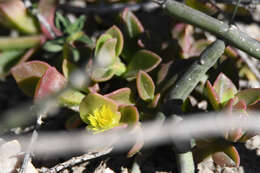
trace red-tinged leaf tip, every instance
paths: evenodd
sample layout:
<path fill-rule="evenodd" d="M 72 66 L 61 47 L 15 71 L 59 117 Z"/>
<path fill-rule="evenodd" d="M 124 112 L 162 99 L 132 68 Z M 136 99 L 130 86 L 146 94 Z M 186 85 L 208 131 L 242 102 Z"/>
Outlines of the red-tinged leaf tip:
<path fill-rule="evenodd" d="M 139 36 L 140 34 L 144 32 L 144 28 L 143 26 L 136 16 L 130 11 L 128 10 L 130 9 L 126 8 L 125 9 L 122 14 L 122 18 L 126 26 L 129 36 L 132 38 Z"/>
<path fill-rule="evenodd" d="M 51 67 L 47 69 L 45 73 L 40 80 L 37 85 L 34 97 L 35 100 L 38 100 L 43 98 L 55 92 L 56 92 L 65 86 L 66 80 L 64 76 L 57 71 L 54 67 Z"/>
<path fill-rule="evenodd" d="M 161 94 L 160 96 L 160 93 L 157 93 L 154 97 L 152 101 L 148 106 L 150 108 L 156 108 L 158 105 L 160 98 Z"/>
<path fill-rule="evenodd" d="M 235 97 L 233 96 L 237 93 L 237 89 L 236 87 L 233 83 L 224 73 L 220 73 L 214 83 L 213 88 L 214 88 L 216 92 L 219 97 L 220 101 L 221 104 L 225 104 L 229 99 Z"/>

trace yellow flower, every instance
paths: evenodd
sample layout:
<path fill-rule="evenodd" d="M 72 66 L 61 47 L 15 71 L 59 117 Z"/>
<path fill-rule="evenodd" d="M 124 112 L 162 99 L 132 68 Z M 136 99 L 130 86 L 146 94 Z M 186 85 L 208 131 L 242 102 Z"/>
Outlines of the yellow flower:
<path fill-rule="evenodd" d="M 115 127 L 119 125 L 120 118 L 120 114 L 111 110 L 109 106 L 104 105 L 99 108 L 96 108 L 91 115 L 91 113 L 89 113 L 87 118 L 89 123 L 88 127 L 89 129 L 94 131 L 94 133 L 98 133 Z"/>

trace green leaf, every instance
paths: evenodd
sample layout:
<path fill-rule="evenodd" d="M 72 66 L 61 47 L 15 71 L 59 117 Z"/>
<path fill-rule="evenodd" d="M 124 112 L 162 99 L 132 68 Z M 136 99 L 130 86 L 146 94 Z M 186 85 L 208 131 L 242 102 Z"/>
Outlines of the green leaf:
<path fill-rule="evenodd" d="M 119 110 L 121 114 L 121 117 L 120 122 L 125 123 L 127 123 L 129 125 L 136 125 L 134 124 L 138 123 L 139 119 L 139 114 L 137 108 L 133 106 L 129 105 L 125 106 L 121 106 L 120 105 Z"/>
<path fill-rule="evenodd" d="M 115 75 L 119 76 L 123 75 L 126 71 L 126 67 L 124 63 L 119 59 L 121 58 L 116 58 L 116 61 L 113 66 L 114 72 Z"/>
<path fill-rule="evenodd" d="M 69 107 L 76 106 L 78 106 L 81 102 L 85 96 L 85 95 L 80 92 L 73 90 L 68 90 L 59 97 L 59 100 L 61 104 Z"/>
<path fill-rule="evenodd" d="M 11 72 L 19 87 L 25 94 L 29 96 L 33 96 L 35 92 L 36 86 L 41 77 L 43 76 L 47 69 L 51 67 L 50 65 L 42 61 L 29 61 L 31 62 L 22 63 L 16 66 L 11 69 Z"/>
<path fill-rule="evenodd" d="M 10 70 L 20 59 L 21 57 L 25 52 L 24 50 L 14 50 L 10 51 L 5 51 L 0 53 L 0 78 L 4 77 Z"/>
<path fill-rule="evenodd" d="M 29 34 L 35 34 L 39 33 L 39 29 L 37 26 L 38 24 L 35 18 L 28 13 L 26 8 L 24 4 L 21 0 L 11 0 L 7 1 L 0 1 L 0 12 L 1 16 L 5 17 L 6 20 L 11 23 L 13 27 L 24 33 Z"/>
<path fill-rule="evenodd" d="M 86 44 L 88 44 L 86 45 L 93 49 L 95 46 L 94 42 L 85 34 L 83 34 L 79 39 L 78 37 L 77 41 L 80 41 Z"/>
<path fill-rule="evenodd" d="M 140 97 L 142 99 L 146 101 L 150 101 L 154 98 L 155 86 L 152 79 L 146 72 L 140 71 L 137 76 L 136 82 L 137 84 L 137 90 Z"/>
<path fill-rule="evenodd" d="M 62 30 L 62 27 L 66 28 L 71 24 L 69 20 L 70 19 L 65 18 L 67 17 L 61 16 L 63 15 L 59 12 L 56 12 L 55 23 L 55 27 L 56 25 L 58 29 L 61 30 Z"/>
<path fill-rule="evenodd" d="M 85 20 L 86 19 L 85 16 L 81 15 L 75 22 L 71 24 L 66 27 L 64 32 L 70 34 L 72 34 L 78 32 L 82 30 L 84 26 Z"/>
<path fill-rule="evenodd" d="M 157 93 L 154 97 L 152 101 L 148 106 L 150 108 L 156 108 L 158 105 L 160 98 L 161 94 L 160 96 L 160 93 Z"/>
<path fill-rule="evenodd" d="M 107 29 L 106 34 L 108 34 L 112 36 L 114 39 L 115 37 L 117 41 L 116 48 L 116 55 L 117 57 L 121 54 L 123 47 L 124 42 L 123 35 L 119 28 L 118 27 L 114 25 L 115 26 L 112 26 L 108 31 Z"/>
<path fill-rule="evenodd" d="M 128 32 L 130 38 L 134 38 L 138 36 L 145 31 L 144 30 L 144 29 L 141 23 L 135 15 L 130 11 L 126 8 L 123 12 L 122 15 L 122 19 L 126 26 L 126 28 Z"/>
<path fill-rule="evenodd" d="M 114 91 L 111 93 L 104 95 L 107 97 L 113 100 L 119 105 L 133 105 L 134 103 L 132 99 L 131 98 L 131 92 L 130 88 L 122 88 L 120 89 L 119 89 L 115 91 Z"/>
<path fill-rule="evenodd" d="M 86 123 L 88 123 L 88 118 L 86 118 L 90 115 L 88 114 L 92 114 L 95 109 L 100 109 L 103 105 L 108 106 L 111 110 L 112 112 L 116 112 L 118 108 L 117 104 L 111 99 L 103 96 L 99 94 L 95 93 L 89 93 L 82 101 L 79 108 L 80 112 L 80 116 L 82 120 Z"/>
<path fill-rule="evenodd" d="M 136 52 L 131 61 L 128 65 L 127 68 L 127 73 L 123 76 L 127 78 L 130 77 L 135 77 L 137 73 L 141 70 L 146 72 L 150 72 L 151 71 L 158 66 L 161 61 L 161 59 L 159 56 L 152 52 L 147 50 L 141 50 L 137 52 Z"/>
<path fill-rule="evenodd" d="M 63 74 L 66 78 L 67 79 L 68 79 L 71 73 L 78 68 L 75 64 L 71 63 L 68 59 L 64 59 L 62 65 L 62 70 Z"/>
<path fill-rule="evenodd" d="M 207 81 L 205 89 L 206 93 L 207 96 L 210 102 L 215 110 L 219 110 L 221 106 L 220 104 L 219 97 L 215 90 L 209 81 Z"/>
<path fill-rule="evenodd" d="M 105 42 L 109 39 L 112 39 L 112 36 L 108 34 L 102 34 L 97 41 L 94 55 L 96 56 Z"/>
<path fill-rule="evenodd" d="M 213 87 L 215 90 L 220 100 L 221 105 L 222 104 L 225 104 L 229 99 L 234 98 L 235 94 L 237 93 L 237 89 L 236 87 L 228 77 L 222 73 L 221 72 L 215 81 Z"/>
<path fill-rule="evenodd" d="M 248 106 L 251 105 L 253 105 L 257 103 L 260 99 L 260 88 L 253 88 L 251 89 L 246 89 L 239 92 L 235 95 L 238 99 L 239 100 L 244 100 Z"/>
<path fill-rule="evenodd" d="M 102 45 L 94 58 L 94 60 L 92 64 L 92 71 L 91 76 L 92 80 L 96 81 L 97 82 L 105 81 L 109 79 L 113 76 L 114 72 L 113 66 L 116 61 L 115 50 L 116 43 L 116 39 L 108 39 L 110 40 L 106 40 L 106 42 L 102 44 Z"/>
<path fill-rule="evenodd" d="M 43 45 L 43 49 L 46 51 L 51 52 L 58 52 L 62 51 L 63 47 L 62 45 L 53 43 L 51 42 L 47 42 Z"/>
<path fill-rule="evenodd" d="M 213 6 L 210 4 L 209 3 L 196 0 L 185 0 L 186 5 L 198 10 L 203 12 L 209 15 L 212 15 L 216 13 L 217 11 L 217 9 Z"/>

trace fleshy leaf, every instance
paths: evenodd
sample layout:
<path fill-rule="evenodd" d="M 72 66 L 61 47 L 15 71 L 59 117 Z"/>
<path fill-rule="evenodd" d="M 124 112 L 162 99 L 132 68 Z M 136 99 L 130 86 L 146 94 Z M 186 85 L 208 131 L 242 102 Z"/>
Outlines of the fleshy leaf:
<path fill-rule="evenodd" d="M 192 57 L 199 56 L 206 47 L 210 45 L 210 41 L 209 41 L 205 39 L 200 39 L 202 40 L 199 40 L 193 43 L 188 53 L 189 57 Z"/>
<path fill-rule="evenodd" d="M 119 105 L 132 105 L 134 104 L 132 100 L 131 99 L 131 92 L 130 88 L 122 88 L 120 89 L 119 89 L 111 93 L 104 95 L 107 97 L 113 100 Z"/>
<path fill-rule="evenodd" d="M 260 100 L 260 88 L 254 88 L 252 89 L 246 89 L 237 93 L 235 96 L 239 99 L 237 100 L 244 100 L 246 103 L 246 105 L 252 105 L 256 103 Z"/>
<path fill-rule="evenodd" d="M 136 75 L 140 70 L 142 70 L 146 72 L 149 72 L 158 66 L 161 61 L 161 59 L 159 56 L 152 52 L 147 50 L 141 50 L 137 52 L 136 52 L 130 63 L 128 65 L 126 74 L 123 76 L 128 77 L 132 77 Z"/>
<path fill-rule="evenodd" d="M 96 93 L 89 93 L 82 101 L 79 108 L 80 112 L 80 116 L 82 120 L 86 123 L 90 123 L 89 122 L 88 118 L 89 114 L 93 114 L 94 110 L 99 109 L 104 105 L 105 105 L 110 108 L 112 112 L 116 112 L 118 107 L 117 105 L 112 99 L 108 98 Z"/>
<path fill-rule="evenodd" d="M 70 74 L 76 69 L 77 69 L 77 66 L 69 61 L 68 59 L 64 59 L 62 64 L 62 68 L 63 74 L 68 80 Z"/>
<path fill-rule="evenodd" d="M 127 155 L 127 157 L 131 157 L 136 154 L 136 153 L 140 151 L 144 144 L 144 139 L 142 130 L 140 124 L 139 124 L 137 125 L 136 125 L 134 130 L 133 131 L 134 134 L 136 138 L 136 141 L 134 145 L 129 151 Z"/>
<path fill-rule="evenodd" d="M 110 39 L 103 43 L 103 44 L 97 53 L 92 64 L 92 70 L 91 77 L 94 81 L 99 82 L 104 81 L 109 79 L 113 76 L 114 72 L 113 66 L 116 61 L 115 50 L 116 43 L 116 39 Z"/>
<path fill-rule="evenodd" d="M 121 106 L 120 105 L 119 110 L 121 114 L 121 117 L 120 122 L 125 123 L 127 123 L 129 125 L 135 125 L 139 120 L 139 113 L 136 107 L 129 105 L 125 106 Z"/>
<path fill-rule="evenodd" d="M 154 98 L 155 86 L 152 79 L 146 72 L 140 71 L 137 76 L 137 78 L 136 80 L 138 93 L 141 99 L 146 100 L 144 101 L 149 101 L 153 99 Z"/>
<path fill-rule="evenodd" d="M 124 42 L 123 35 L 119 28 L 118 27 L 114 25 L 115 26 L 112 26 L 108 31 L 107 29 L 106 34 L 108 34 L 112 36 L 114 39 L 115 37 L 117 41 L 116 48 L 116 55 L 117 57 L 121 54 L 123 47 Z"/>
<path fill-rule="evenodd" d="M 81 102 L 85 96 L 85 95 L 80 92 L 73 90 L 68 90 L 59 97 L 59 100 L 63 105 L 71 107 L 72 106 L 78 106 Z"/>
<path fill-rule="evenodd" d="M 21 0 L 10 0 L 6 1 L 0 1 L 0 14 L 6 18 L 12 25 L 13 26 L 22 32 L 28 34 L 34 34 L 38 33 L 37 23 L 35 19 L 27 13 L 27 11 L 24 4 Z"/>
<path fill-rule="evenodd" d="M 220 108 L 220 104 L 219 97 L 216 92 L 215 90 L 209 81 L 207 81 L 206 86 L 205 90 L 206 88 L 207 97 L 209 98 L 210 102 L 215 110 L 219 110 Z"/>
<path fill-rule="evenodd" d="M 120 76 L 126 72 L 126 67 L 124 63 L 119 59 L 121 58 L 116 58 L 116 61 L 113 66 L 114 72 L 115 75 Z"/>
<path fill-rule="evenodd" d="M 145 31 L 144 30 L 144 29 L 141 23 L 135 15 L 130 11 L 126 8 L 123 12 L 122 15 L 122 19 L 124 22 L 130 38 L 134 38 L 138 36 Z"/>
<path fill-rule="evenodd" d="M 47 69 L 51 67 L 50 65 L 42 61 L 29 61 L 31 62 L 22 63 L 12 68 L 11 71 L 12 74 L 21 90 L 26 94 L 29 96 L 33 96 L 35 92 L 36 86 L 41 77 L 43 76 Z"/>
<path fill-rule="evenodd" d="M 220 100 L 221 105 L 222 104 L 225 104 L 228 100 L 234 97 L 237 92 L 237 88 L 236 87 L 228 77 L 222 73 L 220 73 L 214 83 L 213 87 L 215 90 Z"/>
<path fill-rule="evenodd" d="M 160 93 L 157 93 L 154 97 L 152 101 L 148 106 L 150 108 L 156 108 L 159 102 L 161 94 L 160 96 Z"/>
<path fill-rule="evenodd" d="M 51 28 L 57 36 L 61 36 L 61 32 L 55 27 L 54 22 L 55 13 L 56 9 L 57 1 L 55 0 L 40 0 L 38 6 L 39 13 L 43 15 L 43 16 L 46 20 L 50 26 Z M 43 32 L 49 39 L 53 39 L 53 37 L 42 23 L 41 26 Z"/>
<path fill-rule="evenodd" d="M 230 99 L 226 104 L 225 106 L 227 111 L 226 115 L 231 117 L 232 116 L 238 115 L 242 122 L 244 119 L 242 118 L 245 118 L 247 116 L 245 112 L 246 108 L 245 102 L 243 100 L 239 101 L 236 105 L 232 105 L 234 104 L 234 99 Z M 225 138 L 230 141 L 235 142 L 239 140 L 243 135 L 243 133 L 242 128 L 233 128 L 233 126 L 234 125 L 230 124 L 230 130 L 228 130 L 225 134 Z M 234 110 L 238 111 L 235 113 L 233 113 Z"/>
<path fill-rule="evenodd" d="M 38 83 L 36 89 L 34 97 L 35 100 L 41 99 L 49 95 L 58 91 L 65 86 L 66 80 L 64 76 L 56 70 L 57 69 L 53 67 L 49 67 L 44 74 Z"/>
<path fill-rule="evenodd" d="M 233 146 L 226 146 L 223 150 L 223 152 L 217 152 L 212 155 L 212 157 L 215 163 L 221 166 L 233 167 L 237 166 L 238 167 L 240 163 L 240 158 L 238 153 L 235 147 Z"/>
<path fill-rule="evenodd" d="M 107 34 L 102 34 L 97 41 L 95 51 L 95 57 L 97 55 L 103 45 L 108 39 L 112 39 L 113 37 L 111 35 Z"/>

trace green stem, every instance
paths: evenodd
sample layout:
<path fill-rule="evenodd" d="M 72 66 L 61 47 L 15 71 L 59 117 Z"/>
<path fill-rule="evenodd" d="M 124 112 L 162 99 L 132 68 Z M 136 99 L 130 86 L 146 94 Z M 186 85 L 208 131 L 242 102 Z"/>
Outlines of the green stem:
<path fill-rule="evenodd" d="M 217 40 L 213 43 L 203 51 L 199 59 L 195 61 L 170 90 L 169 98 L 167 99 L 171 100 L 180 99 L 184 101 L 196 86 L 200 80 L 203 75 L 215 64 L 219 57 L 223 54 L 225 49 L 225 45 L 224 41 L 220 40 Z M 194 173 L 195 167 L 193 162 L 193 158 L 192 153 L 191 151 L 184 152 L 176 151 L 176 158 L 178 166 L 178 168 L 180 173 Z M 157 115 L 164 115 L 160 111 Z M 177 146 L 179 147 L 181 151 L 182 146 Z M 164 113 L 165 114 L 169 114 L 169 111 L 168 113 L 164 112 Z M 165 105 L 168 106 L 173 106 L 171 105 Z"/>
<path fill-rule="evenodd" d="M 44 37 L 40 35 L 35 35 L 37 36 L 25 36 L 16 38 L 8 37 L 0 37 L 0 51 L 13 50 L 22 49 L 26 49 L 38 46 L 39 45 L 44 41 Z"/>
<path fill-rule="evenodd" d="M 169 98 L 170 99 L 181 99 L 183 102 L 187 97 L 189 95 L 199 82 L 204 74 L 215 64 L 219 57 L 223 54 L 225 49 L 225 45 L 224 41 L 220 40 L 217 40 L 213 43 L 203 51 L 199 59 L 195 61 L 176 83 L 170 91 Z"/>
<path fill-rule="evenodd" d="M 177 165 L 179 172 L 184 173 L 193 173 L 195 171 L 193 157 L 191 150 L 190 152 L 183 153 L 177 154 L 176 153 Z"/>
<path fill-rule="evenodd" d="M 242 50 L 252 56 L 258 59 L 260 59 L 260 42 L 250 37 L 245 33 L 241 32 L 236 26 L 232 25 L 231 26 L 201 12 L 187 6 L 181 3 L 177 2 L 173 0 L 153 0 L 156 2 L 160 4 L 161 6 L 170 16 L 175 17 L 180 20 L 201 28 L 212 33 L 213 34 L 224 40 L 229 44 Z"/>

